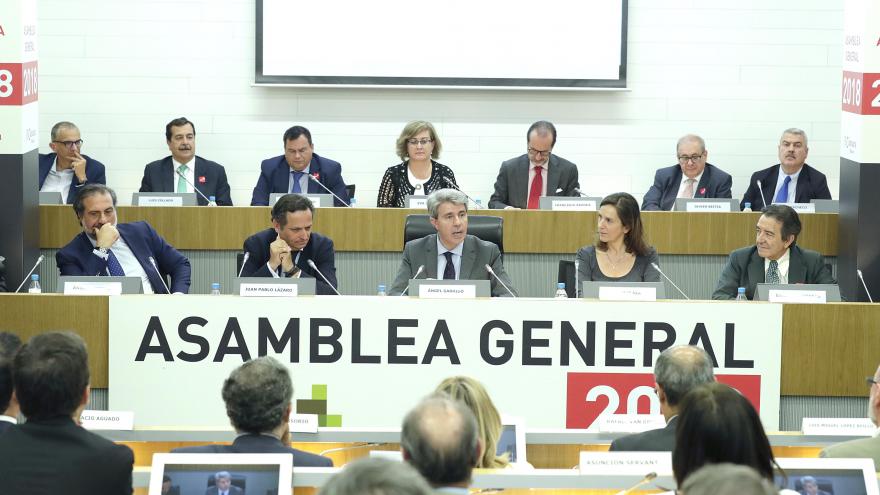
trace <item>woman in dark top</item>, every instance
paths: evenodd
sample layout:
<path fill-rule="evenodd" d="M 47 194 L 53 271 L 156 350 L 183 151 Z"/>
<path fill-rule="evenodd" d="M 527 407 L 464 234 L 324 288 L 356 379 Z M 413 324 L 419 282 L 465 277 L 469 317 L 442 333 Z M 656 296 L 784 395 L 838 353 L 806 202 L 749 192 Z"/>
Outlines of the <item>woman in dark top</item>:
<path fill-rule="evenodd" d="M 578 281 L 660 282 L 660 273 L 650 264 L 655 263 L 659 265 L 659 260 L 656 250 L 646 243 L 638 204 L 634 197 L 626 193 L 615 193 L 603 198 L 598 213 L 598 239 L 596 245 L 583 247 L 577 252 L 578 270 Z"/>
<path fill-rule="evenodd" d="M 450 168 L 433 160 L 439 157 L 441 149 L 441 143 L 432 124 L 425 121 L 413 121 L 406 125 L 397 140 L 396 149 L 398 155 L 404 162 L 387 168 L 380 185 L 377 200 L 377 207 L 405 207 L 405 195 L 427 195 L 434 190 L 448 188 L 459 189 L 453 173 Z"/>

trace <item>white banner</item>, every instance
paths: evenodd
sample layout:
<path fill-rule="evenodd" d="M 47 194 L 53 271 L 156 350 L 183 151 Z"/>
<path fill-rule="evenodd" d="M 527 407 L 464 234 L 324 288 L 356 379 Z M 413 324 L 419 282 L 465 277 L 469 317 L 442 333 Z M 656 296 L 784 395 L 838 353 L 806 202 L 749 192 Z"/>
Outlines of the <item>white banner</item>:
<path fill-rule="evenodd" d="M 268 354 L 288 364 L 294 380 L 296 412 L 318 414 L 322 426 L 371 427 L 399 427 L 403 414 L 447 376 L 469 375 L 483 382 L 501 412 L 524 417 L 529 428 L 588 428 L 603 414 L 658 414 L 660 406 L 653 392 L 652 366 L 659 352 L 670 345 L 695 343 L 709 350 L 717 362 L 716 376 L 742 391 L 758 408 L 767 430 L 778 430 L 782 305 L 738 302 L 627 302 L 623 303 L 549 299 L 433 300 L 368 296 L 320 296 L 287 300 L 225 296 L 158 297 L 157 296 L 110 296 L 109 329 L 109 384 L 110 410 L 135 410 L 138 426 L 228 427 L 220 392 L 224 378 L 246 359 Z"/>

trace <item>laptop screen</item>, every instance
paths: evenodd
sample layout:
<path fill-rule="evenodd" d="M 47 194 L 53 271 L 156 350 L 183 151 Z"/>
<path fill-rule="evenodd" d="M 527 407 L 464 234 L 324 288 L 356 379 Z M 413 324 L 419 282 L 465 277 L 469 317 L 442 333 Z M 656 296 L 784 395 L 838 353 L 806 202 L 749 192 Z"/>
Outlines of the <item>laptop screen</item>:
<path fill-rule="evenodd" d="M 151 471 L 149 495 L 200 495 L 224 493 L 231 495 L 258 494 L 263 495 L 289 493 L 292 479 L 292 455 L 288 454 L 155 454 Z"/>
<path fill-rule="evenodd" d="M 869 459 L 804 459 L 786 458 L 777 460 L 784 471 L 785 476 L 778 472 L 775 477 L 776 486 L 793 490 L 799 493 L 812 493 L 834 495 L 878 495 L 878 485 L 873 460 Z"/>

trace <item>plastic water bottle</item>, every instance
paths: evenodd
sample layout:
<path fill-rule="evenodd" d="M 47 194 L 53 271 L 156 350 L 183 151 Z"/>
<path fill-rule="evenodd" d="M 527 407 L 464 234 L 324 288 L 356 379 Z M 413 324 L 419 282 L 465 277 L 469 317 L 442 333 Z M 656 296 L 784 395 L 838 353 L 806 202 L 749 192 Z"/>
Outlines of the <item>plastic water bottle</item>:
<path fill-rule="evenodd" d="M 559 282 L 558 284 L 557 282 L 557 287 L 554 298 L 568 298 L 567 292 L 566 291 L 566 287 L 565 283 L 561 282 Z"/>
<path fill-rule="evenodd" d="M 349 204 L 351 208 L 355 208 L 356 206 L 356 200 L 353 196 L 351 199 L 350 197 L 350 202 Z"/>
<path fill-rule="evenodd" d="M 214 196 L 210 196 L 208 197 L 209 201 L 208 206 L 217 206 L 216 199 L 216 197 Z"/>
<path fill-rule="evenodd" d="M 745 291 L 746 291 L 745 287 L 738 287 L 737 292 L 736 301 L 746 301 L 749 299 L 747 299 Z"/>
<path fill-rule="evenodd" d="M 42 292 L 38 274 L 34 273 L 31 277 L 31 281 L 28 289 L 28 293 L 37 294 L 41 294 Z"/>
<path fill-rule="evenodd" d="M 744 202 L 744 207 L 743 212 L 752 212 L 751 204 L 750 202 L 746 202 L 745 204 Z"/>
<path fill-rule="evenodd" d="M 214 281 L 211 285 L 211 295 L 221 295 L 221 287 L 220 283 Z"/>
<path fill-rule="evenodd" d="M 476 204 L 476 209 L 481 209 L 482 207 L 481 199 L 478 197 L 474 200 Z"/>
<path fill-rule="evenodd" d="M 377 296 L 385 296 L 387 295 L 386 290 L 386 286 L 383 284 L 379 284 L 377 290 Z"/>

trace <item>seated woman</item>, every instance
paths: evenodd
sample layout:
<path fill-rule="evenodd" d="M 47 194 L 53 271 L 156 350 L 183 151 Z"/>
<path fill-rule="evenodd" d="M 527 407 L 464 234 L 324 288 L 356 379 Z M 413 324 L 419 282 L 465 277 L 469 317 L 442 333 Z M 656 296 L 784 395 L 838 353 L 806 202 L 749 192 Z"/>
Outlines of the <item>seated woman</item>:
<path fill-rule="evenodd" d="M 583 247 L 577 252 L 578 270 L 578 281 L 660 282 L 660 273 L 650 264 L 655 263 L 659 265 L 659 260 L 656 250 L 646 244 L 638 202 L 629 194 L 621 192 L 609 195 L 602 200 L 598 212 L 598 237 L 596 245 Z"/>
<path fill-rule="evenodd" d="M 451 168 L 432 160 L 440 157 L 441 143 L 432 124 L 425 121 L 413 121 L 406 125 L 397 140 L 396 151 L 403 162 L 387 169 L 380 184 L 377 200 L 377 207 L 406 207 L 404 198 L 408 195 L 427 195 L 434 190 L 448 188 L 459 189 Z"/>
<path fill-rule="evenodd" d="M 472 411 L 477 421 L 478 434 L 484 449 L 481 457 L 478 461 L 477 468 L 506 468 L 509 464 L 508 455 L 504 454 L 500 456 L 496 455 L 497 445 L 502 432 L 501 417 L 484 387 L 481 383 L 469 377 L 463 376 L 449 377 L 439 384 L 435 391 L 447 394 L 454 399 L 463 403 Z"/>

